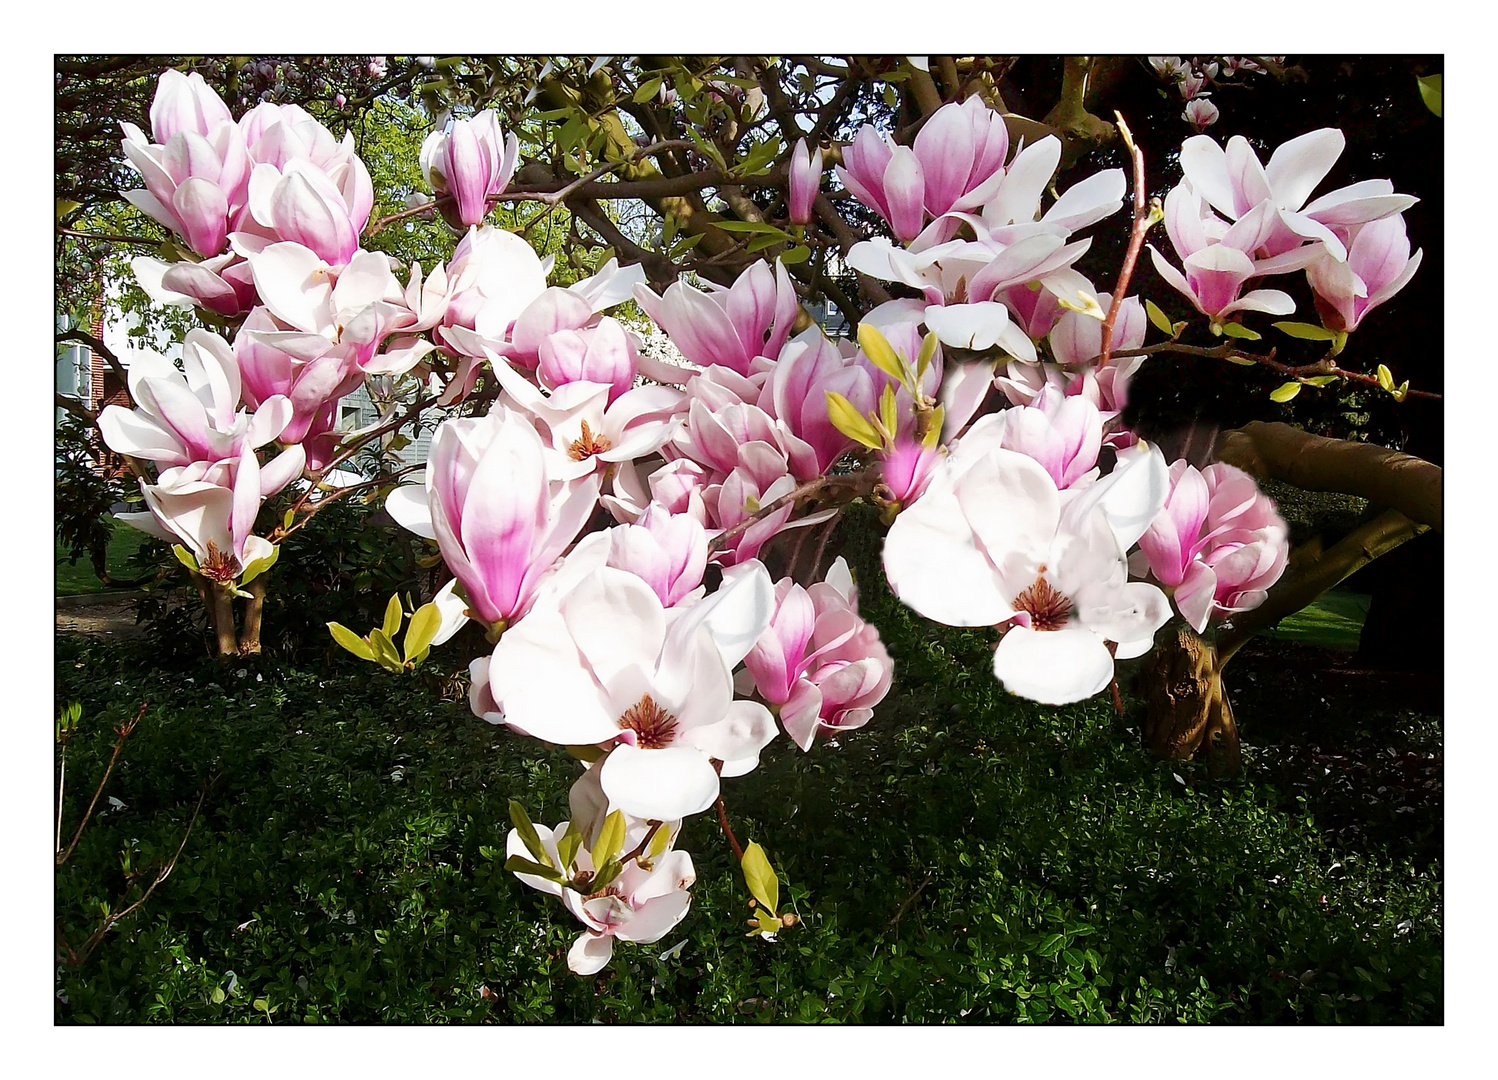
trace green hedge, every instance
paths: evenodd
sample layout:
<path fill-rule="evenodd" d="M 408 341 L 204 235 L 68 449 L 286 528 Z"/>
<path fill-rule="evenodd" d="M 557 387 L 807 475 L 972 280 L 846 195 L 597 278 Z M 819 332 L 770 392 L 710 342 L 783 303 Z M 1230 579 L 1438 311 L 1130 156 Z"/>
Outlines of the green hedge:
<path fill-rule="evenodd" d="M 500 869 L 511 796 L 547 825 L 562 819 L 576 764 L 563 753 L 483 723 L 420 676 L 395 678 L 349 661 L 321 673 L 271 666 L 154 673 L 136 652 L 63 638 L 58 650 L 58 700 L 84 702 L 83 731 L 69 753 L 69 829 L 82 811 L 118 723 L 153 702 L 108 792 L 123 802 L 96 821 L 58 880 L 57 916 L 76 938 L 97 922 L 97 902 L 127 895 L 120 851 L 133 843 L 137 866 L 176 848 L 202 782 L 212 786 L 181 863 L 141 912 L 119 925 L 88 963 L 59 975 L 59 1022 L 279 1022 L 590 1021 L 1263 1021 L 1438 1022 L 1443 1018 L 1440 797 L 1394 817 L 1403 837 L 1322 827 L 1323 794 L 1275 773 L 1271 728 L 1253 729 L 1246 779 L 1211 783 L 1194 768 L 1153 762 L 1105 700 L 1057 710 L 1016 701 L 995 687 L 984 632 L 933 629 L 870 584 L 862 601 L 898 662 L 897 688 L 868 727 L 806 756 L 780 738 L 755 772 L 724 785 L 737 834 L 765 844 L 800 923 L 771 943 L 747 937 L 748 899 L 712 814 L 691 819 L 682 837 L 699 870 L 692 912 L 657 946 L 618 945 L 611 966 L 595 979 L 569 975 L 564 954 L 580 929 L 560 906 Z M 1439 747 L 1438 720 L 1361 712 L 1358 738 Z M 1296 711 L 1303 688 L 1285 687 L 1286 714 Z M 871 582 L 871 546 L 853 552 Z"/>

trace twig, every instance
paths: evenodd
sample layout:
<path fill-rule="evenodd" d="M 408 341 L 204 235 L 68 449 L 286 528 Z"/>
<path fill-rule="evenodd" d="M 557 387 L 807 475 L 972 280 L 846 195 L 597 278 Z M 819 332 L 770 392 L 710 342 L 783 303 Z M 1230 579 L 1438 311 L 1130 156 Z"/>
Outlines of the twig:
<path fill-rule="evenodd" d="M 149 701 L 143 701 L 135 718 L 117 730 L 117 737 L 111 757 L 95 791 L 88 808 L 78 826 L 66 850 L 56 853 L 56 865 L 62 866 L 71 855 L 79 842 L 82 834 L 92 816 L 95 807 L 122 751 L 125 742 L 143 717 L 149 705 Z M 61 815 L 59 810 L 59 824 Z M 59 826 L 58 837 L 61 831 Z"/>
<path fill-rule="evenodd" d="M 887 929 L 892 929 L 898 926 L 899 921 L 929 883 L 933 880 L 934 872 L 928 872 L 924 880 L 901 904 L 895 914 L 887 924 Z"/>
<path fill-rule="evenodd" d="M 648 823 L 650 827 L 638 845 L 631 851 L 620 858 L 621 865 L 637 858 L 647 847 L 662 825 L 662 821 L 651 819 Z"/>
<path fill-rule="evenodd" d="M 179 847 L 171 858 L 157 874 L 140 898 L 119 913 L 106 915 L 102 923 L 84 943 L 79 953 L 68 948 L 68 959 L 71 967 L 85 962 L 112 926 L 123 920 L 144 904 L 157 887 L 170 875 L 181 855 L 191 834 L 212 782 L 204 785 Z M 57 936 L 62 937 L 60 928 Z"/>
<path fill-rule="evenodd" d="M 1272 347 L 1268 354 L 1258 354 L 1244 351 L 1237 346 L 1228 342 L 1212 347 L 1192 346 L 1167 341 L 1111 354 L 1115 359 L 1164 353 L 1173 353 L 1215 359 L 1250 361 L 1295 379 L 1331 375 L 1365 385 L 1382 388 L 1375 376 L 1340 368 L 1333 360 L 1324 358 L 1309 364 L 1291 365 L 1274 360 L 1276 349 Z M 1405 396 L 1441 401 L 1443 395 L 1409 388 Z"/>
<path fill-rule="evenodd" d="M 720 826 L 725 834 L 736 857 L 742 862 L 744 855 L 743 849 L 733 832 L 728 821 L 724 804 L 720 794 L 716 801 L 716 805 Z"/>
<path fill-rule="evenodd" d="M 82 239 L 128 244 L 147 247 L 156 248 L 161 246 L 162 240 L 124 235 L 91 233 L 59 226 L 55 230 L 62 235 Z"/>
<path fill-rule="evenodd" d="M 1146 203 L 1144 158 L 1142 151 L 1134 141 L 1121 113 L 1115 112 L 1118 128 L 1132 159 L 1134 178 L 1134 191 L 1133 195 L 1134 213 L 1129 243 L 1113 292 L 1109 310 L 1102 326 L 1099 365 L 1106 366 L 1110 358 L 1114 326 L 1153 215 Z"/>

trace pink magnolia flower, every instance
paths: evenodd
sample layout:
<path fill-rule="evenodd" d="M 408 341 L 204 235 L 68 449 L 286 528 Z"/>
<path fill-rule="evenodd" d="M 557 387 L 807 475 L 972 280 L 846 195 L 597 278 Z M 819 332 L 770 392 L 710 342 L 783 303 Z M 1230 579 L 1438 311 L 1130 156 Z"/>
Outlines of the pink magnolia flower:
<path fill-rule="evenodd" d="M 349 131 L 341 141 L 335 139 L 330 130 L 299 105 L 263 102 L 242 116 L 239 125 L 252 164 L 269 164 L 282 171 L 291 160 L 303 159 L 320 169 L 340 186 L 344 171 L 356 157 L 354 135 Z"/>
<path fill-rule="evenodd" d="M 1096 477 L 1096 468 L 1102 441 L 1102 418 L 1096 404 L 1081 395 L 1067 396 L 1052 386 L 1039 391 L 1032 403 L 1006 409 L 978 420 L 963 438 L 962 445 L 1000 447 L 1026 455 L 1042 466 L 1059 491 L 1087 483 Z"/>
<path fill-rule="evenodd" d="M 250 165 L 242 135 L 232 121 L 224 118 L 204 133 L 185 127 L 175 131 L 163 144 L 152 144 L 135 124 L 121 123 L 126 137 L 121 143 L 128 162 L 142 175 L 146 188 L 125 192 L 124 197 L 143 212 L 182 237 L 196 254 L 210 258 L 222 253 L 232 222 L 246 202 Z"/>
<path fill-rule="evenodd" d="M 925 181 L 920 160 L 913 149 L 895 144 L 888 136 L 881 136 L 872 125 L 865 125 L 850 144 L 844 148 L 843 163 L 834 170 L 842 184 L 858 199 L 888 222 L 897 239 L 903 243 L 915 239 L 925 224 Z"/>
<path fill-rule="evenodd" d="M 1137 573 L 1147 568 L 1160 583 L 1172 587 L 1177 610 L 1200 633 L 1211 618 L 1258 607 L 1283 571 L 1289 555 L 1285 523 L 1248 474 L 1221 462 L 1199 471 L 1183 460 L 1170 467 L 1170 493 L 1162 510 L 1140 539 L 1140 551 L 1130 563 Z"/>
<path fill-rule="evenodd" d="M 673 284 L 658 298 L 646 285 L 636 285 L 633 294 L 638 303 L 667 334 L 688 361 L 703 368 L 718 364 L 745 375 L 756 356 L 778 356 L 790 334 L 799 303 L 785 268 L 777 259 L 774 271 L 764 262 L 756 262 L 727 289 L 709 284 L 709 292 L 702 292 L 681 281 Z"/>
<path fill-rule="evenodd" d="M 235 252 L 231 251 L 200 262 L 183 261 L 168 263 L 162 260 L 143 256 L 132 259 L 130 264 L 138 283 L 155 304 L 183 307 L 195 305 L 228 318 L 236 318 L 249 312 L 258 302 L 249 263 Z"/>
<path fill-rule="evenodd" d="M 512 622 L 525 614 L 542 579 L 581 530 L 598 499 L 598 478 L 592 475 L 564 484 L 549 473 L 540 437 L 524 416 L 497 403 L 486 417 L 444 421 L 433 437 L 424 485 L 403 485 L 387 497 L 386 508 L 402 526 L 436 541 L 449 568 L 461 582 L 473 615 L 490 625 Z"/>
<path fill-rule="evenodd" d="M 604 317 L 594 326 L 579 330 L 561 329 L 543 338 L 539 350 L 539 365 L 537 373 L 542 384 L 553 391 L 568 383 L 585 382 L 609 386 L 608 400 L 611 404 L 632 387 L 639 367 L 638 349 L 630 333 L 616 319 Z"/>
<path fill-rule="evenodd" d="M 513 132 L 506 137 L 493 110 L 485 109 L 470 119 L 450 120 L 446 128 L 427 137 L 421 148 L 420 161 L 423 173 L 437 195 L 451 194 L 456 207 L 456 219 L 464 226 L 475 226 L 482 222 L 487 213 L 490 199 L 504 193 L 518 159 L 518 138 Z"/>
<path fill-rule="evenodd" d="M 608 746 L 610 751 L 598 765 L 600 785 L 612 805 L 635 817 L 667 821 L 703 811 L 717 799 L 720 777 L 750 772 L 777 729 L 763 704 L 733 700 L 732 671 L 768 623 L 772 587 L 762 566 L 751 564 L 726 577 L 722 589 L 690 607 L 666 609 L 653 589 L 635 575 L 606 565 L 591 572 L 553 604 L 541 605 L 497 642 L 487 670 L 490 691 L 508 726 L 557 744 Z"/>
<path fill-rule="evenodd" d="M 234 237 L 237 248 L 250 249 L 279 241 L 293 242 L 309 249 L 330 266 L 342 269 L 360 249 L 358 241 L 373 206 L 373 186 L 368 170 L 356 155 L 327 171 L 305 158 L 294 158 L 281 166 L 258 162 L 249 176 L 247 216 L 241 219 Z"/>
<path fill-rule="evenodd" d="M 872 708 L 885 696 L 891 683 L 893 666 L 875 630 L 857 614 L 857 594 L 845 560 L 838 558 L 822 582 L 805 589 L 788 578 L 776 584 L 774 614 L 766 630 L 745 658 L 746 669 L 760 695 L 779 708 L 781 723 L 802 751 L 809 750 L 816 734 L 856 729 L 872 717 Z"/>
<path fill-rule="evenodd" d="M 292 412 L 290 420 L 278 437 L 285 444 L 299 443 L 331 430 L 335 402 L 357 388 L 363 382 L 363 374 L 349 353 L 335 349 L 309 360 L 278 349 L 257 336 L 258 331 L 275 332 L 281 329 L 266 308 L 257 308 L 247 318 L 234 342 L 233 351 L 241 380 L 241 395 L 246 404 L 256 408 L 277 395 L 289 400 Z"/>
<path fill-rule="evenodd" d="M 560 900 L 586 928 L 568 952 L 568 967 L 576 975 L 592 975 L 603 969 L 611 958 L 614 940 L 646 944 L 658 941 L 685 918 L 692 900 L 688 890 L 695 881 L 695 871 L 689 853 L 673 848 L 680 822 L 658 827 L 669 828 L 668 850 L 650 861 L 630 860 L 619 875 L 595 895 L 588 884 L 596 873 L 588 842 L 578 849 L 573 862 L 565 865 L 557 844 L 574 823 L 562 822 L 553 829 L 537 824 L 533 828 L 552 863 L 570 877 L 567 886 L 537 875 L 516 872 L 517 879 Z M 652 826 L 642 819 L 626 816 L 624 851 L 631 851 L 645 840 Z M 506 855 L 532 859 L 517 830 L 511 830 L 507 838 Z"/>
<path fill-rule="evenodd" d="M 1328 329 L 1351 332 L 1369 312 L 1392 297 L 1406 285 L 1420 265 L 1424 252 L 1417 250 L 1412 257 L 1402 214 L 1394 214 L 1382 219 L 1350 228 L 1347 260 L 1341 263 L 1325 253 L 1307 267 L 1307 275 L 1315 295 L 1315 304 L 1324 324 Z"/>
<path fill-rule="evenodd" d="M 447 268 L 449 304 L 438 332 L 442 342 L 459 355 L 483 360 L 486 348 L 505 356 L 510 351 L 506 342 L 517 320 L 532 304 L 548 292 L 546 282 L 551 260 L 542 260 L 523 238 L 504 230 L 486 226 L 471 229 L 458 244 Z"/>
<path fill-rule="evenodd" d="M 688 513 L 673 514 L 660 503 L 651 503 L 636 523 L 621 525 L 608 531 L 610 544 L 607 565 L 631 572 L 649 585 L 665 607 L 671 607 L 686 598 L 701 586 L 708 559 L 708 536 L 701 522 Z"/>
<path fill-rule="evenodd" d="M 789 219 L 794 223 L 804 225 L 811 221 L 812 207 L 820 185 L 823 166 L 823 152 L 820 146 L 812 154 L 804 138 L 798 140 L 791 157 L 788 174 L 789 190 L 787 202 Z"/>
<path fill-rule="evenodd" d="M 1200 133 L 1216 122 L 1220 117 L 1219 108 L 1204 96 L 1199 96 L 1188 101 L 1181 117 L 1192 125 Z"/>
<path fill-rule="evenodd" d="M 169 68 L 159 78 L 150 111 L 150 119 L 154 141 L 159 144 L 167 144 L 178 132 L 189 132 L 206 137 L 222 122 L 232 122 L 232 114 L 214 90 L 208 86 L 201 75 L 196 72 L 185 73 Z"/>
<path fill-rule="evenodd" d="M 685 400 L 682 392 L 671 386 L 649 385 L 636 387 L 611 400 L 612 387 L 606 384 L 582 381 L 565 383 L 546 395 L 497 357 L 491 357 L 494 374 L 505 392 L 505 400 L 539 424 L 549 444 L 550 470 L 555 477 L 569 479 L 607 470 L 610 465 L 654 453 L 672 438 L 680 423 L 679 414 Z"/>
<path fill-rule="evenodd" d="M 1061 311 L 1049 336 L 1052 355 L 1059 364 L 1075 366 L 1096 359 L 1102 352 L 1102 321 L 1082 312 L 1066 310 Z M 1111 352 L 1134 351 L 1142 346 L 1147 332 L 1147 317 L 1141 300 L 1137 297 L 1127 297 L 1121 305 L 1113 330 Z M 1098 306 L 1106 313 L 1112 302 L 1111 293 L 1097 293 Z"/>
<path fill-rule="evenodd" d="M 940 461 L 941 453 L 939 447 L 929 447 L 907 436 L 897 436 L 893 444 L 878 453 L 881 483 L 889 490 L 886 497 L 899 508 L 908 506 L 921 496 Z"/>
<path fill-rule="evenodd" d="M 824 473 L 851 445 L 851 440 L 833 425 L 828 414 L 827 393 L 837 393 L 849 400 L 860 413 L 866 414 L 874 409 L 876 402 L 873 380 L 867 368 L 842 355 L 834 344 L 814 327 L 787 344 L 781 353 L 759 398 L 760 409 L 768 407 L 793 435 L 811 447 L 814 454 L 816 474 Z"/>
<path fill-rule="evenodd" d="M 1294 300 L 1283 291 L 1264 289 L 1241 292 L 1247 280 L 1280 268 L 1251 257 L 1277 226 L 1277 210 L 1267 199 L 1245 213 L 1232 226 L 1227 226 L 1208 209 L 1201 194 L 1190 184 L 1180 184 L 1168 194 L 1164 206 L 1166 231 L 1178 256 L 1183 260 L 1184 274 L 1176 269 L 1150 244 L 1151 258 L 1158 273 L 1204 314 L 1217 321 L 1239 311 L 1259 311 L 1280 315 L 1294 312 Z"/>
<path fill-rule="evenodd" d="M 933 217 L 982 206 L 995 194 L 1002 180 L 1009 147 L 1008 132 L 1002 117 L 984 103 L 980 97 L 973 95 L 962 102 L 945 104 L 929 118 L 915 137 L 912 146 L 921 167 L 925 208 Z"/>
<path fill-rule="evenodd" d="M 1188 181 L 1212 207 L 1235 222 L 1268 201 L 1273 211 L 1272 227 L 1250 251 L 1265 258 L 1286 254 L 1310 240 L 1321 240 L 1336 259 L 1345 258 L 1345 248 L 1331 227 L 1361 224 L 1409 209 L 1418 199 L 1394 193 L 1390 180 L 1371 180 L 1352 184 L 1307 202 L 1316 187 L 1330 171 L 1345 146 L 1345 138 L 1339 130 L 1325 127 L 1290 140 L 1276 149 L 1265 166 L 1246 139 L 1235 135 L 1225 149 L 1209 136 L 1195 135 L 1184 141 L 1180 156 L 1181 167 Z"/>
<path fill-rule="evenodd" d="M 1169 604 L 1156 586 L 1129 582 L 1124 553 L 1143 532 L 1164 502 L 1166 469 L 1158 450 L 1128 454 L 1110 474 L 1065 502 L 1049 474 L 1030 457 L 977 440 L 970 434 L 938 470 L 923 497 L 897 517 L 884 543 L 884 566 L 892 591 L 906 604 L 932 620 L 954 626 L 1008 626 L 995 654 L 994 673 L 1010 692 L 1052 705 L 1081 700 L 1105 688 L 1114 674 L 1114 656 L 1133 657 L 1148 650 L 1155 631 L 1169 619 Z"/>
<path fill-rule="evenodd" d="M 796 481 L 789 471 L 783 456 L 766 442 L 751 442 L 740 447 L 739 464 L 718 483 L 709 485 L 701 491 L 709 527 L 719 531 L 732 529 L 753 516 L 759 508 L 795 490 Z M 795 506 L 787 504 L 778 510 L 755 521 L 742 532 L 731 538 L 713 557 L 720 565 L 730 565 L 756 558 L 762 546 L 783 529 L 826 519 L 824 515 L 814 515 L 789 524 Z"/>
<path fill-rule="evenodd" d="M 215 334 L 194 328 L 184 341 L 181 372 L 170 360 L 148 353 L 138 355 L 128 373 L 128 383 L 135 410 L 112 404 L 102 409 L 97 424 L 107 445 L 118 453 L 146 458 L 168 468 L 238 458 L 243 450 L 260 447 L 279 437 L 293 418 L 293 406 L 285 395 L 272 395 L 256 402 L 254 415 L 241 408 L 241 374 L 229 344 Z"/>
<path fill-rule="evenodd" d="M 251 534 L 262 500 L 276 493 L 303 470 L 304 456 L 300 447 L 290 447 L 262 468 L 252 448 L 245 445 L 237 457 L 215 462 L 199 461 L 162 471 L 156 484 L 140 483 L 147 511 L 116 515 L 120 521 L 173 544 L 180 544 L 192 553 L 202 575 L 223 584 L 235 581 L 255 563 L 272 555 L 271 543 Z"/>

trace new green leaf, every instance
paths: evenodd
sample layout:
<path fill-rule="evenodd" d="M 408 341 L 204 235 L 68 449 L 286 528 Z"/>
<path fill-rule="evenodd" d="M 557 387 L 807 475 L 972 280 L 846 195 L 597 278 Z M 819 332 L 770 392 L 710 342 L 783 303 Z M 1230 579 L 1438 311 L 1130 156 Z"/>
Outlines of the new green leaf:
<path fill-rule="evenodd" d="M 778 879 L 760 845 L 752 840 L 745 848 L 741 863 L 746 883 L 754 899 L 771 914 L 777 912 L 779 885 Z"/>

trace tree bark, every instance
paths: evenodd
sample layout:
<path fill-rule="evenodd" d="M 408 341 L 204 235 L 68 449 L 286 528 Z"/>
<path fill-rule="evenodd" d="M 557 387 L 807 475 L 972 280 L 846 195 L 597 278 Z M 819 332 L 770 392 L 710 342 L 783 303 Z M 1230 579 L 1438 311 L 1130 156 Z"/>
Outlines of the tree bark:
<path fill-rule="evenodd" d="M 1212 775 L 1236 775 L 1242 768 L 1237 728 L 1222 679 L 1222 663 L 1214 646 L 1196 635 L 1188 626 L 1180 626 L 1174 636 L 1156 647 L 1144 665 L 1141 684 L 1146 707 L 1143 734 L 1152 753 L 1169 760 L 1206 759 Z"/>

